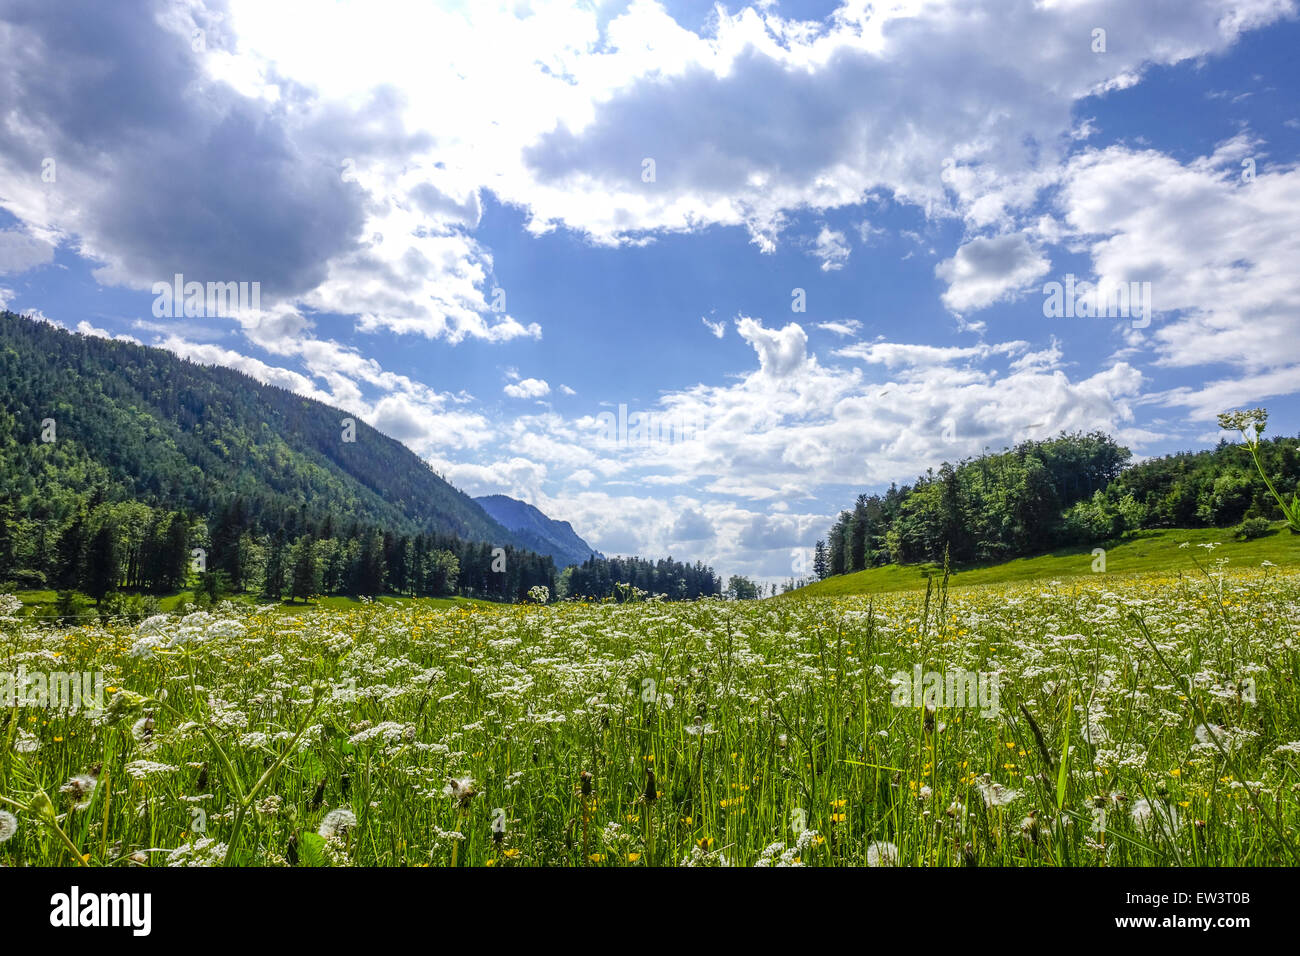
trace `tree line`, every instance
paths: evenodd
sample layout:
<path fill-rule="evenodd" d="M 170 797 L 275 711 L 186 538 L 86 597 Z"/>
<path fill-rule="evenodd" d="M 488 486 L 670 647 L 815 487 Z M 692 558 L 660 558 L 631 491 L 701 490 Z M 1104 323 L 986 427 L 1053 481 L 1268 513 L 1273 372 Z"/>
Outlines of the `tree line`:
<path fill-rule="evenodd" d="M 710 567 L 698 561 L 693 565 L 676 561 L 671 558 L 652 560 L 635 557 L 615 557 L 602 559 L 593 556 L 581 564 L 568 567 L 561 573 L 560 592 L 563 596 L 598 598 L 612 596 L 620 600 L 633 599 L 639 595 L 651 596 L 662 595 L 672 600 L 689 600 L 722 595 L 721 577 Z"/>
<path fill-rule="evenodd" d="M 893 485 L 883 494 L 859 494 L 852 509 L 841 511 L 825 539 L 815 542 L 812 572 L 818 579 L 888 564 L 949 561 L 955 564 L 995 563 L 1064 546 L 1084 545 L 1112 539 L 1143 528 L 1237 526 L 1239 536 L 1258 534 L 1277 515 L 1276 507 L 1245 446 L 1223 440 L 1211 451 L 1177 453 L 1129 465 L 1132 453 L 1103 432 L 1064 434 L 1045 441 L 1024 441 L 1012 449 L 930 469 L 912 485 Z M 1260 442 L 1261 463 L 1279 489 L 1300 488 L 1300 438 L 1283 437 Z"/>
<path fill-rule="evenodd" d="M 333 519 L 290 521 L 269 529 L 259 526 L 238 496 L 211 519 L 136 502 L 101 502 L 76 509 L 66 522 L 20 514 L 8 496 L 0 500 L 0 580 L 20 587 L 80 591 L 99 601 L 116 590 L 166 595 L 192 586 L 209 594 L 249 593 L 270 599 L 306 600 L 319 595 L 445 597 L 454 595 L 500 601 L 522 600 L 534 585 L 556 590 L 558 575 L 552 558 L 528 551 L 436 533 L 399 534 L 353 521 L 342 526 Z"/>
<path fill-rule="evenodd" d="M 65 523 L 16 515 L 13 501 L 0 497 L 0 581 L 21 588 L 82 592 L 99 602 L 118 591 L 162 595 L 191 587 L 211 599 L 236 592 L 274 600 L 305 601 L 321 595 L 436 597 L 458 596 L 495 601 L 522 601 L 539 585 L 555 597 L 622 600 L 638 593 L 687 600 L 720 594 L 722 583 L 711 567 L 665 559 L 595 558 L 558 572 L 550 555 L 435 533 L 400 534 L 352 521 L 342 525 L 329 516 L 317 524 L 309 519 L 287 522 L 272 529 L 262 528 L 238 496 L 209 520 L 180 510 L 157 509 L 139 502 L 103 502 L 77 509 Z"/>

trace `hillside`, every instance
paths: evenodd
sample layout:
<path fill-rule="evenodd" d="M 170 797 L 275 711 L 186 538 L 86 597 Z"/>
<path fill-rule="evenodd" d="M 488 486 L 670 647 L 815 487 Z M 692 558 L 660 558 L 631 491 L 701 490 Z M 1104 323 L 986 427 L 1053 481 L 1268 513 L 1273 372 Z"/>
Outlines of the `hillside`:
<path fill-rule="evenodd" d="M 0 475 L 4 476 L 4 499 L 15 515 L 62 519 L 87 501 L 129 501 L 211 515 L 238 496 L 251 518 L 266 526 L 330 515 L 403 533 L 433 532 L 501 545 L 521 543 L 468 496 L 450 485 L 407 447 L 356 419 L 354 441 L 344 441 L 346 412 L 253 379 L 232 369 L 198 365 L 164 350 L 72 333 L 4 311 L 0 316 Z M 46 420 L 54 421 L 53 442 L 41 440 Z"/>
<path fill-rule="evenodd" d="M 1278 503 L 1300 493 L 1300 439 L 1284 436 L 1259 440 L 1268 414 L 1262 408 L 1240 413 L 1247 428 L 1258 426 L 1253 443 L 1221 441 L 1213 450 L 1179 453 L 1129 465 L 1131 453 L 1103 432 L 1062 434 L 1052 440 L 1020 442 L 1015 448 L 930 468 L 912 485 L 892 486 L 883 494 L 859 494 L 851 510 L 840 511 L 826 538 L 815 543 L 812 570 L 819 579 L 894 565 L 909 566 L 950 562 L 953 567 L 987 567 L 1051 552 L 1064 553 L 1122 539 L 1126 534 L 1182 528 L 1220 529 L 1213 533 L 1230 541 L 1238 528 L 1245 533 L 1284 515 Z"/>
<path fill-rule="evenodd" d="M 1105 574 L 1124 574 L 1180 571 L 1199 573 L 1197 566 L 1208 567 L 1217 559 L 1227 559 L 1229 569 L 1257 568 L 1265 560 L 1279 566 L 1300 566 L 1300 536 L 1290 533 L 1283 522 L 1277 522 L 1269 535 L 1245 542 L 1232 540 L 1231 529 L 1171 529 L 1138 532 L 1132 537 L 1095 546 L 1105 548 Z M 949 585 L 957 586 L 1094 576 L 1092 547 L 1073 547 L 1002 563 L 952 570 Z M 828 597 L 925 589 L 929 578 L 942 579 L 942 566 L 930 564 L 891 564 L 827 578 L 789 592 L 780 597 Z M 1216 544 L 1212 551 L 1199 546 Z"/>
<path fill-rule="evenodd" d="M 604 557 L 577 535 L 569 522 L 552 519 L 531 504 L 504 495 L 488 495 L 474 499 L 495 521 L 515 533 L 523 546 L 537 553 L 551 556 L 559 568 L 583 563 L 593 555 L 599 558 Z"/>

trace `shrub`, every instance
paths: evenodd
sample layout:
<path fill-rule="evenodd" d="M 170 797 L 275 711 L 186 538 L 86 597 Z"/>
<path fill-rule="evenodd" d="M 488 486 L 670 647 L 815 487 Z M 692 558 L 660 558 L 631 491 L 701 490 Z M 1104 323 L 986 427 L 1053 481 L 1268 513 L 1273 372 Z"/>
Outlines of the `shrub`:
<path fill-rule="evenodd" d="M 1261 516 L 1244 519 L 1234 530 L 1234 538 L 1243 541 L 1253 540 L 1270 534 L 1272 530 L 1271 522 Z"/>

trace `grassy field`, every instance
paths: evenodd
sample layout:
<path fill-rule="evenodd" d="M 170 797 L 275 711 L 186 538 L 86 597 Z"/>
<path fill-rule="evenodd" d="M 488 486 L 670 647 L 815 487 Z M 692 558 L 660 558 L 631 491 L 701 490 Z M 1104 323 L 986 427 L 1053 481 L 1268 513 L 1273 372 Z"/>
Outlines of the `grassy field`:
<path fill-rule="evenodd" d="M 107 685 L 103 712 L 17 705 L 0 713 L 0 865 L 194 865 L 597 866 L 702 865 L 1294 866 L 1300 825 L 1300 572 L 1281 568 L 1235 568 L 1217 551 L 1183 552 L 1186 564 L 1163 575 L 1092 574 L 1071 580 L 841 598 L 766 601 L 438 608 L 412 601 L 314 608 L 290 615 L 240 604 L 131 624 L 42 627 L 18 617 L 18 601 L 0 596 L 0 672 L 102 671 Z M 962 696 L 959 676 L 971 676 L 980 693 Z"/>
<path fill-rule="evenodd" d="M 271 605 L 280 613 L 296 614 L 315 609 L 330 608 L 338 610 L 363 606 L 366 601 L 348 596 L 320 596 L 305 602 L 282 601 L 276 604 L 252 594 L 229 595 L 226 600 L 251 607 Z M 448 598 L 411 598 L 386 595 L 367 600 L 373 603 L 401 606 L 410 605 L 438 609 L 479 606 L 493 606 L 494 603 L 456 596 Z M 48 589 L 16 591 L 15 596 L 22 602 L 24 615 L 30 618 L 53 617 L 57 612 L 57 592 Z M 173 613 L 195 603 L 195 593 L 190 590 L 155 597 L 158 613 Z M 100 619 L 91 598 L 78 594 L 81 609 L 77 617 L 87 621 Z"/>
<path fill-rule="evenodd" d="M 1284 522 L 1277 522 L 1271 535 L 1245 542 L 1233 541 L 1230 529 L 1179 529 L 1141 532 L 1125 539 L 1100 545 L 1105 551 L 1105 573 L 1112 575 L 1195 571 L 1191 558 L 1204 562 L 1206 552 L 1197 546 L 1215 543 L 1214 556 L 1228 558 L 1235 567 L 1257 566 L 1266 560 L 1280 566 L 1300 566 L 1300 535 L 1289 533 Z M 1093 575 L 1096 558 L 1091 547 L 1067 549 L 990 566 L 952 569 L 950 580 L 951 585 L 999 584 L 1020 581 L 1061 579 Z M 942 566 L 919 565 L 888 565 L 859 572 L 831 577 L 789 593 L 801 597 L 813 596 L 826 597 L 926 588 L 929 577 L 942 578 Z"/>

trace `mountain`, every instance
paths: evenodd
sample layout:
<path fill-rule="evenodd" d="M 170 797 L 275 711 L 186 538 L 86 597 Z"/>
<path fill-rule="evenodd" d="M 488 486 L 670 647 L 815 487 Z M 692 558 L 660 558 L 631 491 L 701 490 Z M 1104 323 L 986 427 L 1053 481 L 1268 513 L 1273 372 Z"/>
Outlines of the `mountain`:
<path fill-rule="evenodd" d="M 165 350 L 79 334 L 5 311 L 0 313 L 0 496 L 15 515 L 60 518 L 97 501 L 134 501 L 213 516 L 237 496 L 250 517 L 268 526 L 308 519 L 367 523 L 395 533 L 441 533 L 498 546 L 522 547 L 520 539 L 487 514 L 474 500 L 448 483 L 410 449 L 343 411 L 229 369 L 196 364 Z"/>
<path fill-rule="evenodd" d="M 540 554 L 552 556 L 558 568 L 582 563 L 593 555 L 603 559 L 603 555 L 591 548 L 573 529 L 569 522 L 553 520 L 531 504 L 500 494 L 473 498 L 483 510 L 500 524 L 515 533 L 524 547 Z"/>

